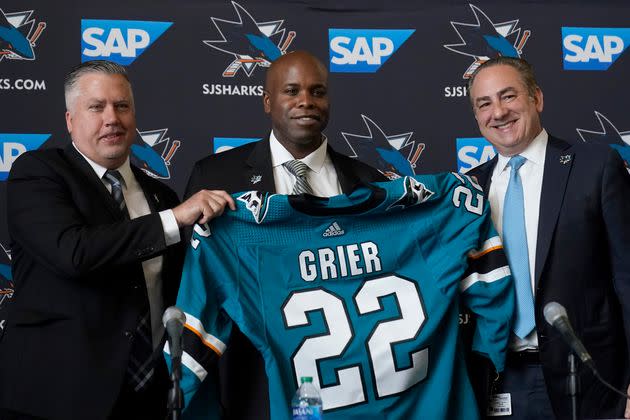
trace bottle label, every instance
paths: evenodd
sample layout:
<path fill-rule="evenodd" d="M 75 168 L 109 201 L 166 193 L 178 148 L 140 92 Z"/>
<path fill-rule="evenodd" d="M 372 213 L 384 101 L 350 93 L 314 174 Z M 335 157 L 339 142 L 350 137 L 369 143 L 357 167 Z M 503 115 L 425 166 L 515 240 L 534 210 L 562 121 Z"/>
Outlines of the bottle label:
<path fill-rule="evenodd" d="M 292 409 L 293 417 L 292 415 L 293 420 L 322 420 L 321 407 L 317 406 L 313 406 L 297 407 L 293 406 Z"/>

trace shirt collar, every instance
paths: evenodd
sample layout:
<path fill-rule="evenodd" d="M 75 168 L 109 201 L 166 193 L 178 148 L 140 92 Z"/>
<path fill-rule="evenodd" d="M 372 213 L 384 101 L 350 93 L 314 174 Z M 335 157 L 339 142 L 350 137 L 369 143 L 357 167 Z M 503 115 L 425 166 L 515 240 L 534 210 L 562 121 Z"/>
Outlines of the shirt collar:
<path fill-rule="evenodd" d="M 77 151 L 87 162 L 92 168 L 96 174 L 99 178 L 103 178 L 104 174 L 109 169 L 100 165 L 89 158 L 81 152 L 74 142 L 72 144 Z M 133 176 L 130 165 L 130 160 L 128 155 L 125 161 L 120 167 L 114 169 L 119 171 L 123 179 L 123 183 L 125 186 L 128 185 Z"/>
<path fill-rule="evenodd" d="M 524 151 L 518 154 L 536 164 L 543 164 L 543 161 L 548 140 L 548 134 L 544 128 L 542 130 L 527 147 Z M 505 156 L 498 154 L 497 168 L 498 172 L 496 173 L 501 173 L 507 166 L 511 156 Z"/>
<path fill-rule="evenodd" d="M 305 157 L 299 160 L 306 164 L 314 173 L 319 173 L 323 166 L 327 156 L 327 140 L 326 136 L 322 134 L 322 143 L 317 149 Z M 296 160 L 291 154 L 277 139 L 272 131 L 269 138 L 270 143 L 272 167 L 280 166 L 289 161 Z"/>

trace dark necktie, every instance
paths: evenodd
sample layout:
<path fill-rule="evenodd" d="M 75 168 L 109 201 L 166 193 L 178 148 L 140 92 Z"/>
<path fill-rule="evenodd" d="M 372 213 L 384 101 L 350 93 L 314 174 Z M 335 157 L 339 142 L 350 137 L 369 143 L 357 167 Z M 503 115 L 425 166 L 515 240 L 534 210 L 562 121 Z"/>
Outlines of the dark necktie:
<path fill-rule="evenodd" d="M 526 158 L 516 155 L 511 158 L 508 164 L 511 168 L 510 178 L 504 201 L 503 218 L 503 239 L 505 250 L 514 280 L 516 295 L 516 310 L 513 330 L 518 337 L 524 338 L 535 328 L 534 309 L 534 302 L 530 278 L 530 272 L 524 208 L 524 197 L 521 179 L 519 172 L 520 167 L 526 162 Z"/>
<path fill-rule="evenodd" d="M 304 194 L 304 193 L 313 195 L 312 189 L 307 180 L 306 175 L 309 168 L 306 164 L 301 161 L 297 160 L 293 160 L 284 163 L 284 165 L 290 173 L 294 175 L 296 179 L 292 192 L 293 195 Z"/>
<path fill-rule="evenodd" d="M 138 324 L 134 335 L 127 367 L 127 381 L 129 385 L 135 391 L 139 391 L 146 387 L 154 373 L 153 350 L 150 309 L 148 299 L 144 296 L 140 312 L 142 316 Z M 111 194 L 121 212 L 128 216 L 128 213 L 122 190 L 122 176 L 118 170 L 108 170 L 104 175 L 104 179 L 111 184 Z"/>
<path fill-rule="evenodd" d="M 103 176 L 107 182 L 111 185 L 111 194 L 113 198 L 117 204 L 120 211 L 127 214 L 126 205 L 123 194 L 122 187 L 122 176 L 119 171 L 115 170 L 107 170 Z"/>

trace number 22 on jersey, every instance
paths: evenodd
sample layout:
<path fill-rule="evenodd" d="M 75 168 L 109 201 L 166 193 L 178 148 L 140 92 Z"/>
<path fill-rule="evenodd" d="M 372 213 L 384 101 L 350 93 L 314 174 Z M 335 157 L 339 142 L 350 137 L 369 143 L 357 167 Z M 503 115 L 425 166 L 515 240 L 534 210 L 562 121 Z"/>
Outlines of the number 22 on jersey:
<path fill-rule="evenodd" d="M 313 311 L 321 311 L 329 333 L 307 336 L 291 356 L 297 386 L 301 376 L 313 376 L 313 382 L 321 391 L 324 409 L 328 410 L 360 404 L 366 401 L 364 377 L 359 366 L 354 366 L 337 369 L 338 384 L 322 387 L 318 373 L 318 361 L 343 357 L 344 352 L 355 338 L 348 314 L 348 307 L 355 307 L 359 317 L 382 309 L 379 299 L 386 296 L 394 296 L 400 312 L 400 317 L 377 322 L 366 339 L 370 369 L 375 382 L 376 398 L 382 398 L 403 392 L 426 377 L 428 366 L 428 348 L 410 353 L 411 366 L 405 369 L 397 369 L 392 345 L 415 339 L 427 319 L 416 282 L 394 275 L 388 275 L 363 282 L 353 297 L 354 302 L 347 303 L 340 297 L 322 288 L 293 292 L 285 302 L 282 309 L 286 328 L 295 328 L 310 325 L 307 314 Z"/>

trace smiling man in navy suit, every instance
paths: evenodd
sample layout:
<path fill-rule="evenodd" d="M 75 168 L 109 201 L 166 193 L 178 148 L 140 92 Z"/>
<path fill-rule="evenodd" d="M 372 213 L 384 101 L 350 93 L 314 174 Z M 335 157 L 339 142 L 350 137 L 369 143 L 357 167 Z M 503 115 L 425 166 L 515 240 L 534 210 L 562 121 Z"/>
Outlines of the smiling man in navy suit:
<path fill-rule="evenodd" d="M 181 204 L 171 189 L 143 173 L 129 162 L 130 148 L 136 135 L 134 98 L 125 68 L 107 61 L 93 61 L 82 64 L 69 73 L 65 81 L 66 123 L 73 142 L 64 148 L 26 152 L 13 164 L 8 181 L 8 221 L 11 240 L 14 298 L 7 307 L 6 322 L 0 345 L 0 419 L 163 419 L 166 414 L 167 373 L 162 351 L 164 331 L 161 321 L 163 309 L 175 303 L 183 257 L 180 228 L 208 220 L 222 213 L 226 206 L 235 207 L 232 198 L 223 191 L 200 191 Z"/>
<path fill-rule="evenodd" d="M 514 315 L 514 328 L 503 377 L 495 387 L 495 395 L 506 407 L 511 404 L 512 419 L 565 419 L 571 416 L 570 398 L 565 394 L 569 349 L 555 330 L 544 321 L 543 308 L 553 300 L 564 306 L 577 335 L 589 351 L 602 377 L 619 389 L 626 390 L 630 382 L 629 349 L 630 337 L 630 178 L 619 155 L 610 147 L 583 143 L 573 145 L 550 135 L 543 129 L 540 118 L 543 107 L 543 94 L 535 79 L 532 67 L 522 59 L 499 57 L 488 61 L 477 69 L 469 81 L 470 100 L 481 134 L 494 145 L 499 154 L 494 159 L 470 171 L 484 188 L 490 201 L 493 220 L 502 237 L 514 278 L 518 307 Z M 604 387 L 585 366 L 579 372 L 581 383 L 578 408 L 580 418 L 630 418 L 627 402 Z"/>

